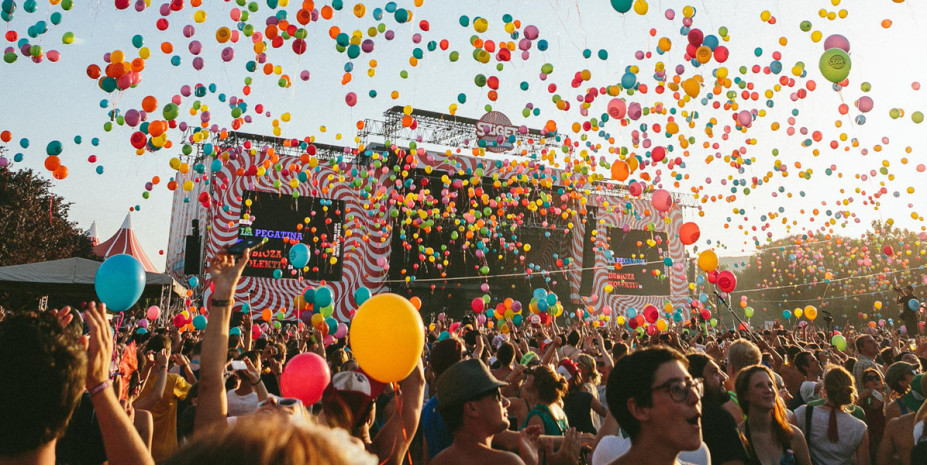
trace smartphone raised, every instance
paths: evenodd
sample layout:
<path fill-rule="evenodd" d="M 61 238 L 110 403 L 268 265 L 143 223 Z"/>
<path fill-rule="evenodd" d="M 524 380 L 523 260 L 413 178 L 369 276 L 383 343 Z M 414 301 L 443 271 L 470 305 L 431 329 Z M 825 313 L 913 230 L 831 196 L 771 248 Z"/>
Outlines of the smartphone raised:
<path fill-rule="evenodd" d="M 250 236 L 243 238 L 238 242 L 228 247 L 227 251 L 231 255 L 233 255 L 241 257 L 246 249 L 256 249 L 264 245 L 268 240 L 268 238 L 261 238 Z"/>
<path fill-rule="evenodd" d="M 247 369 L 246 365 L 243 361 L 237 360 L 235 360 L 231 362 L 230 367 L 233 371 L 240 371 L 245 370 Z"/>

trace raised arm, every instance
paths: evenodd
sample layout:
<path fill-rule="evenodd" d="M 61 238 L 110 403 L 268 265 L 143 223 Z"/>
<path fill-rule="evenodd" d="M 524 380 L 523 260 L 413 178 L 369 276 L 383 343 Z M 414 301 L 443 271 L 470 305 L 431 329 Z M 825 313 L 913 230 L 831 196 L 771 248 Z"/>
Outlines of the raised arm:
<path fill-rule="evenodd" d="M 83 316 L 90 330 L 88 349 L 88 367 L 85 384 L 90 392 L 95 414 L 98 421 L 108 461 L 111 465 L 134 464 L 155 464 L 142 440 L 117 399 L 111 384 L 109 376 L 112 362 L 113 344 L 113 337 L 105 316 L 105 305 L 96 306 L 92 301 Z"/>
<path fill-rule="evenodd" d="M 423 406 L 424 380 L 424 371 L 420 359 L 416 366 L 408 376 L 399 383 L 399 391 L 395 394 L 400 397 L 401 409 L 396 409 L 374 439 L 376 447 L 379 463 L 386 465 L 401 465 L 403 457 L 408 449 L 415 434 Z"/>
<path fill-rule="evenodd" d="M 227 403 L 223 374 L 226 360 L 229 335 L 230 318 L 233 308 L 233 301 L 236 287 L 250 255 L 250 250 L 246 250 L 241 258 L 237 258 L 223 251 L 216 254 L 210 267 L 215 290 L 209 302 L 211 320 L 206 329 L 202 345 L 198 401 L 194 426 L 196 434 L 202 432 L 215 425 L 226 423 Z"/>

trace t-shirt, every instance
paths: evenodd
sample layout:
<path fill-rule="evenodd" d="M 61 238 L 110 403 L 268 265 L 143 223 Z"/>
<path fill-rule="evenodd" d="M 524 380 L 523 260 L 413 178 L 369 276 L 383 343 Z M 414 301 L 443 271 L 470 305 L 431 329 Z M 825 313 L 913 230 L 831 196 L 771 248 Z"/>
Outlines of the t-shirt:
<path fill-rule="evenodd" d="M 593 399 L 592 393 L 575 390 L 566 395 L 563 399 L 563 409 L 569 424 L 580 432 L 592 434 L 597 434 L 592 422 L 591 404 Z"/>
<path fill-rule="evenodd" d="M 152 456 L 156 462 L 166 460 L 178 449 L 177 432 L 177 408 L 179 401 L 184 399 L 192 386 L 181 376 L 174 374 L 168 374 L 164 394 L 160 401 L 149 410 L 153 417 L 153 429 Z M 140 399 L 146 397 L 154 387 L 158 374 L 152 373 L 139 395 Z"/>
<path fill-rule="evenodd" d="M 236 390 L 229 390 L 227 393 L 228 417 L 234 417 L 247 415 L 255 411 L 258 407 L 259 399 L 257 393 L 253 392 L 243 395 L 236 394 Z"/>
<path fill-rule="evenodd" d="M 795 410 L 796 423 L 803 432 L 807 440 L 812 461 L 817 465 L 842 465 L 852 463 L 852 457 L 867 431 L 866 423 L 843 411 L 836 412 L 837 428 L 839 435 L 839 440 L 833 444 L 828 438 L 828 428 L 831 411 L 826 408 L 814 408 L 812 412 L 811 425 L 811 431 L 806 431 L 806 424 L 805 415 L 809 406 L 805 405 Z"/>
<path fill-rule="evenodd" d="M 724 463 L 730 461 L 741 461 L 746 463 L 750 460 L 740 436 L 737 424 L 732 415 L 722 407 L 712 402 L 703 401 L 701 422 L 703 441 L 707 446 L 713 460 L 718 463 Z"/>
<path fill-rule="evenodd" d="M 631 439 L 618 436 L 613 436 L 609 435 L 602 438 L 593 453 L 591 465 L 606 465 L 627 452 L 631 446 Z M 680 453 L 677 459 L 677 463 L 681 465 L 711 465 L 712 461 L 707 445 L 703 442 L 698 450 L 690 451 L 684 451 Z"/>
<path fill-rule="evenodd" d="M 436 410 L 437 406 L 437 397 L 433 396 L 423 407 L 421 419 L 421 428 L 428 449 L 429 461 L 453 443 L 453 437 L 440 415 Z"/>
<path fill-rule="evenodd" d="M 818 383 L 811 381 L 803 381 L 799 388 L 799 392 L 803 401 L 807 404 L 807 403 L 820 398 L 820 391 L 816 388 L 818 387 Z"/>

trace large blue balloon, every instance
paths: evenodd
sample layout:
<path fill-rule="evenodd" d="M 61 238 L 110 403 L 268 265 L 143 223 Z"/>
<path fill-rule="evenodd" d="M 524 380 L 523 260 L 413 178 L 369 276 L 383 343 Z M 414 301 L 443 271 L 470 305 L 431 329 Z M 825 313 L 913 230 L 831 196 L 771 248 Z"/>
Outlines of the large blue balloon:
<path fill-rule="evenodd" d="M 333 297 L 331 289 L 326 286 L 321 286 L 316 290 L 315 297 L 315 308 L 319 309 L 331 305 Z"/>
<path fill-rule="evenodd" d="M 95 277 L 94 284 L 96 293 L 101 302 L 105 303 L 108 309 L 113 312 L 121 312 L 133 306 L 138 300 L 143 292 L 146 280 L 145 270 L 137 259 L 130 255 L 120 253 L 109 258 L 99 267 Z"/>
<path fill-rule="evenodd" d="M 295 268 L 300 269 L 306 266 L 309 260 L 309 249 L 307 245 L 302 243 L 298 243 L 292 247 L 289 252 L 289 261 Z"/>

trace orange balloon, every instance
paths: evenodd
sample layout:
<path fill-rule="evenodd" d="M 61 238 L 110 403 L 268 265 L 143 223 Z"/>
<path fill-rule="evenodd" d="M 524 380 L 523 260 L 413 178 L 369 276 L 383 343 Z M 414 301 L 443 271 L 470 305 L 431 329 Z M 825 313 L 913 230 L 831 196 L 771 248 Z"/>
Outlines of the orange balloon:
<path fill-rule="evenodd" d="M 679 234 L 680 240 L 684 245 L 690 245 L 696 242 L 700 236 L 700 230 L 697 224 L 693 222 L 687 222 L 682 225 L 679 230 Z"/>
<path fill-rule="evenodd" d="M 625 180 L 629 177 L 630 173 L 630 169 L 627 163 L 623 161 L 619 160 L 615 160 L 611 168 L 611 173 L 612 179 L 620 182 Z"/>
<path fill-rule="evenodd" d="M 60 160 L 58 156 L 48 156 L 45 161 L 44 166 L 50 171 L 54 172 L 60 165 Z"/>
<path fill-rule="evenodd" d="M 413 305 L 416 310 L 419 311 L 421 310 L 422 302 L 420 298 L 416 296 L 412 296 L 409 300 Z"/>
<path fill-rule="evenodd" d="M 156 98 L 152 96 L 146 96 L 142 101 L 142 109 L 149 113 L 154 112 L 157 108 L 157 103 L 158 103 Z"/>
<path fill-rule="evenodd" d="M 69 172 L 67 167 L 63 165 L 59 165 L 53 172 L 53 175 L 55 179 L 61 180 L 66 178 L 68 176 Z"/>

